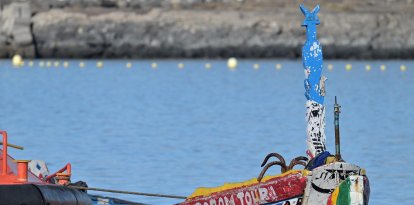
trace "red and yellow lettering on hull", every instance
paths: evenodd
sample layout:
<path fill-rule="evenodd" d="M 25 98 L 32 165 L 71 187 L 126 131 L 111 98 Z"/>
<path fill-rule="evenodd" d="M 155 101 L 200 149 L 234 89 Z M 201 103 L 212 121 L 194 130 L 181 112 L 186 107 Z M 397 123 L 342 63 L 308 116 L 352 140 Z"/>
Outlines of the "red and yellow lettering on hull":
<path fill-rule="evenodd" d="M 302 196 L 306 185 L 306 177 L 309 171 L 303 170 L 292 170 L 283 174 L 275 176 L 266 176 L 259 183 L 256 178 L 255 178 L 245 182 L 224 184 L 223 186 L 214 188 L 199 188 L 180 205 L 255 205 L 264 204 L 281 201 L 288 199 Z"/>

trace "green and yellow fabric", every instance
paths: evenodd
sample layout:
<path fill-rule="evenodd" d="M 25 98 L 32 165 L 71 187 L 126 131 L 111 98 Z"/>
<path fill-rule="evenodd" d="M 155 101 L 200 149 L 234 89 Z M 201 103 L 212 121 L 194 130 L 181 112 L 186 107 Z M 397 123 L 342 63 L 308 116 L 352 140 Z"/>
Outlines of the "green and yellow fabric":
<path fill-rule="evenodd" d="M 364 190 L 366 186 L 363 184 L 365 184 L 364 177 L 362 176 L 350 176 L 337 187 L 334 191 L 329 198 L 327 202 L 327 205 L 361 205 L 368 204 L 367 197 L 364 197 L 364 193 L 365 194 L 370 191 L 368 190 Z"/>

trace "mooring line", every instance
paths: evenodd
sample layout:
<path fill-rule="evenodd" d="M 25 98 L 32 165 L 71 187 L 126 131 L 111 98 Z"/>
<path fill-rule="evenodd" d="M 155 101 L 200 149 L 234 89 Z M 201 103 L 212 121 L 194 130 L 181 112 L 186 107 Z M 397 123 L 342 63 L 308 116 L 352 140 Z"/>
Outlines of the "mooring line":
<path fill-rule="evenodd" d="M 181 199 L 185 199 L 188 197 L 172 195 L 157 194 L 138 192 L 124 191 L 120 190 L 116 190 L 97 188 L 87 187 L 75 186 L 69 185 L 68 187 L 81 190 L 87 190 L 105 192 L 118 193 L 125 194 L 138 195 L 155 197 L 172 198 Z"/>

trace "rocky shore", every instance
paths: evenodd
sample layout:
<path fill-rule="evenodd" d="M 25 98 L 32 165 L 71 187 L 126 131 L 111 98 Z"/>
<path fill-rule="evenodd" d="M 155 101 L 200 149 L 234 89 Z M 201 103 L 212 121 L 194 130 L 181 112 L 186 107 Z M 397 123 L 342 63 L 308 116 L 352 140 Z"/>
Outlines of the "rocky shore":
<path fill-rule="evenodd" d="M 303 1 L 284 0 L 75 0 L 0 0 L 0 58 L 7 58 L 17 53 L 21 54 L 25 57 L 50 58 L 225 58 L 230 57 L 261 58 L 300 58 L 302 44 L 305 38 L 305 30 L 299 26 L 304 18 L 296 6 Z M 319 39 L 323 45 L 325 58 L 386 59 L 390 58 L 407 59 L 414 59 L 414 2 L 410 0 L 370 0 L 366 1 L 348 0 L 321 0 L 319 35 Z M 312 1 L 304 1 L 309 8 L 316 3 Z"/>

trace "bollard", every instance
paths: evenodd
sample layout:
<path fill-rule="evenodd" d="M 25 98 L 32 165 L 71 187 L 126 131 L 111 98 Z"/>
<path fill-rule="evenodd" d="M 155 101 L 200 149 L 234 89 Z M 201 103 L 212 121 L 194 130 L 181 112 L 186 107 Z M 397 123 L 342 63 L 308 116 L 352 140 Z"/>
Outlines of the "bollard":
<path fill-rule="evenodd" d="M 56 176 L 57 184 L 63 185 L 67 185 L 71 182 L 70 179 L 71 174 L 67 173 L 56 173 Z"/>
<path fill-rule="evenodd" d="M 28 163 L 32 160 L 15 160 L 13 161 L 17 163 L 17 181 L 20 182 L 27 182 L 28 180 Z"/>

